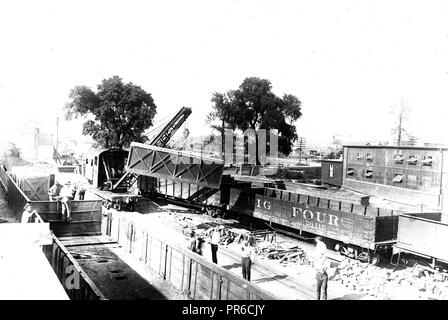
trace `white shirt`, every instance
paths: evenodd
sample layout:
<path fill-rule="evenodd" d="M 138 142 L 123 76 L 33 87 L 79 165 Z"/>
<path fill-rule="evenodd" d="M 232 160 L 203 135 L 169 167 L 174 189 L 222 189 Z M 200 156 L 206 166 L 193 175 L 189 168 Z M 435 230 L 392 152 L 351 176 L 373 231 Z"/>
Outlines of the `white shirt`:
<path fill-rule="evenodd" d="M 326 253 L 327 249 L 326 244 L 321 241 L 317 241 L 316 248 L 316 256 L 320 256 Z"/>
<path fill-rule="evenodd" d="M 211 243 L 214 244 L 218 245 L 220 240 L 220 232 L 218 231 L 213 231 L 211 235 Z"/>
<path fill-rule="evenodd" d="M 60 196 L 63 197 L 72 198 L 73 196 L 73 188 L 70 186 L 65 186 L 61 189 L 60 194 Z"/>
<path fill-rule="evenodd" d="M 246 245 L 248 246 L 244 245 L 242 247 L 242 258 L 249 258 L 253 261 L 254 261 L 255 255 L 254 248 L 252 246 Z"/>
<path fill-rule="evenodd" d="M 32 216 L 32 212 L 28 212 L 27 210 L 24 210 L 21 218 L 21 223 L 27 223 L 29 222 L 29 218 Z"/>
<path fill-rule="evenodd" d="M 314 263 L 314 267 L 317 272 L 324 272 L 326 273 L 329 268 L 330 268 L 331 264 L 329 259 L 324 255 L 321 256 L 315 259 Z"/>

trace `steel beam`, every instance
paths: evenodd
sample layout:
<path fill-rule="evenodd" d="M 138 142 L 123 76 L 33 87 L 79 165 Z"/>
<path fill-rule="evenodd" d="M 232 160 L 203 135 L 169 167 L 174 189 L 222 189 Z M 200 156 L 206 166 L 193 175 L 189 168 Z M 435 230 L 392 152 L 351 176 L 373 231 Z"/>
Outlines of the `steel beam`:
<path fill-rule="evenodd" d="M 214 189 L 219 189 L 224 165 L 223 160 L 210 157 L 205 157 L 199 154 L 195 153 L 174 150 L 133 142 L 131 145 L 127 165 L 127 171 L 136 174 L 143 175 L 195 184 Z"/>

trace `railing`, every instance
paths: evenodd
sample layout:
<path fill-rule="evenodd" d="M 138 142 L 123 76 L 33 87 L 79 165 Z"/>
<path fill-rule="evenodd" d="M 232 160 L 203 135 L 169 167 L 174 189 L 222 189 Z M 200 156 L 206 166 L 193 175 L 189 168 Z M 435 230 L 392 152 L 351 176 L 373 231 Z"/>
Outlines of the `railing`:
<path fill-rule="evenodd" d="M 107 300 L 104 296 L 93 282 L 82 269 L 74 258 L 58 239 L 53 234 L 53 244 L 43 246 L 43 251 L 68 295 L 71 300 Z"/>
<path fill-rule="evenodd" d="M 30 222 L 33 223 L 44 223 L 43 219 L 41 217 L 37 212 L 38 211 L 33 211 L 31 216 L 30 218 Z"/>
<path fill-rule="evenodd" d="M 144 227 L 139 228 L 134 221 L 129 221 L 118 212 L 108 211 L 106 233 L 113 238 L 129 253 L 135 256 L 148 267 L 159 274 L 162 278 L 170 283 L 175 287 L 188 295 L 191 299 L 200 300 L 272 300 L 276 298 L 251 283 L 208 261 L 194 253 L 154 237 Z"/>

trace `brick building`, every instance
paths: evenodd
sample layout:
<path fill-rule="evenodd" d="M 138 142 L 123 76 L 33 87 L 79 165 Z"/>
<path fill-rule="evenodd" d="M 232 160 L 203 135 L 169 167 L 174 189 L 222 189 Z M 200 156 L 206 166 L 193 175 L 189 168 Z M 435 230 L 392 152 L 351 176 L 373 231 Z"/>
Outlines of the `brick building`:
<path fill-rule="evenodd" d="M 439 209 L 443 209 L 446 213 L 448 199 L 444 199 L 448 183 L 448 148 L 381 146 L 351 146 L 344 146 L 343 187 L 399 202 Z"/>

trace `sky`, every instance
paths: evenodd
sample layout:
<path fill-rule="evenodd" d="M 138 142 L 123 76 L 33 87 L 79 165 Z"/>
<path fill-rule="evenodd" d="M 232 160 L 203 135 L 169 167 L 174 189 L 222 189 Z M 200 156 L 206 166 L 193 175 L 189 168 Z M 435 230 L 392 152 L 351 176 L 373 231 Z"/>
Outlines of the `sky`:
<path fill-rule="evenodd" d="M 445 130 L 448 119 L 448 1 L 357 1 L 353 0 L 329 1 L 230 1 L 48 1 L 0 1 L 0 108 L 2 116 L 2 139 L 13 139 L 17 133 L 38 126 L 45 132 L 55 132 L 56 117 L 60 117 L 60 136 L 72 137 L 81 133 L 81 121 L 64 121 L 63 107 L 69 100 L 70 89 L 77 85 L 86 85 L 95 90 L 102 79 L 117 75 L 127 82 L 133 82 L 152 94 L 158 109 L 156 120 L 177 111 L 182 106 L 191 107 L 193 112 L 186 124 L 193 135 L 209 134 L 210 130 L 205 123 L 206 114 L 210 111 L 212 93 L 236 89 L 246 77 L 254 76 L 269 79 L 276 95 L 293 94 L 301 100 L 303 117 L 296 123 L 298 134 L 312 141 L 327 143 L 337 134 L 343 141 L 390 140 L 394 119 L 389 109 L 403 101 L 413 110 L 406 128 L 422 142 L 446 143 Z"/>

